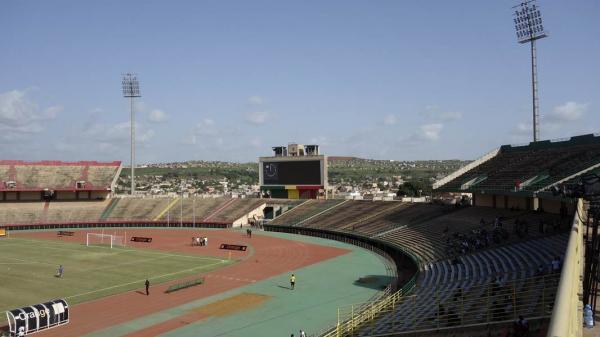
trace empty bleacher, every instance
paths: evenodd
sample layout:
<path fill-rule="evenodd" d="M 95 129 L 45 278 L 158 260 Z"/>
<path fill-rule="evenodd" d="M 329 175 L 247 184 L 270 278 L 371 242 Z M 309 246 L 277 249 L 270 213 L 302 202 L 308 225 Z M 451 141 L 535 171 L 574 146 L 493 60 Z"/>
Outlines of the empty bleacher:
<path fill-rule="evenodd" d="M 119 167 L 106 165 L 100 166 L 88 166 L 87 181 L 95 188 L 105 188 L 110 187 L 112 181 L 117 173 Z"/>
<path fill-rule="evenodd" d="M 484 162 L 438 188 L 441 191 L 520 191 L 535 191 L 594 165 L 600 164 L 600 136 L 586 135 L 573 137 L 569 140 L 556 142 L 544 141 L 533 143 L 526 146 L 517 146 L 503 145 L 496 156 Z"/>
<path fill-rule="evenodd" d="M 7 224 L 30 223 L 39 222 L 42 217 L 44 209 L 44 203 L 38 202 L 7 202 L 3 203 L 0 203 L 0 224 Z"/>
<path fill-rule="evenodd" d="M 112 211 L 106 220 L 110 221 L 121 220 L 154 220 L 159 214 L 159 213 L 165 209 L 173 199 L 171 198 L 122 198 Z"/>
<path fill-rule="evenodd" d="M 434 330 L 455 325 L 486 324 L 490 322 L 516 319 L 516 316 L 535 317 L 550 315 L 558 282 L 558 274 L 551 275 L 548 267 L 543 276 L 536 275 L 536 271 L 540 264 L 549 265 L 552 259 L 564 253 L 568 236 L 564 233 L 499 247 L 462 256 L 459 263 L 452 264 L 450 260 L 443 260 L 431 263 L 420 273 L 413 295 L 404 297 L 394 307 L 379 313 L 378 319 L 362 326 L 358 336 L 364 336 L 406 331 Z M 498 276 L 502 277 L 499 283 L 495 283 Z"/>
<path fill-rule="evenodd" d="M 101 201 L 85 201 L 77 202 L 69 201 L 65 202 L 55 201 L 49 203 L 49 206 L 45 215 L 45 222 L 63 222 L 86 221 L 99 221 L 102 213 L 111 200 L 103 200 Z"/>
<path fill-rule="evenodd" d="M 91 161 L 71 162 L 51 161 L 29 162 L 14 160 L 0 160 L 0 189 L 15 191 L 32 191 L 55 190 L 71 191 L 76 188 L 76 183 L 80 181 L 85 181 L 85 185 L 77 187 L 78 190 L 105 190 L 110 188 L 111 184 L 120 168 L 121 162 L 101 162 Z M 5 184 L 10 181 L 15 182 L 17 185 L 9 188 Z"/>
<path fill-rule="evenodd" d="M 269 223 L 276 225 L 286 225 L 293 226 L 307 219 L 338 205 L 345 201 L 340 199 L 320 200 L 311 199 L 304 202 L 278 217 Z"/>
<path fill-rule="evenodd" d="M 17 181 L 21 183 L 23 188 L 27 189 L 34 188 L 74 188 L 76 182 L 81 176 L 84 167 L 78 165 L 58 166 L 36 165 L 15 165 Z"/>
<path fill-rule="evenodd" d="M 334 230 L 354 231 L 361 222 L 366 221 L 376 216 L 385 214 L 403 206 L 403 204 L 399 202 L 365 201 L 360 201 L 348 200 L 340 205 L 310 219 L 301 224 L 307 227 Z"/>
<path fill-rule="evenodd" d="M 546 234 L 537 232 L 538 221 L 550 222 L 560 220 L 558 215 L 524 211 L 516 211 L 479 207 L 468 207 L 448 213 L 411 225 L 407 225 L 383 234 L 378 238 L 398 245 L 412 252 L 424 263 L 441 259 L 447 258 L 449 254 L 446 248 L 454 239 L 455 234 L 467 234 L 474 230 L 484 229 L 490 232 L 494 230 L 494 219 L 502 218 L 503 228 L 509 235 L 508 239 L 502 240 L 504 244 Z M 517 219 L 528 222 L 530 228 L 526 237 L 519 237 L 515 235 L 514 224 Z M 481 226 L 480 222 L 483 218 L 485 225 Z"/>

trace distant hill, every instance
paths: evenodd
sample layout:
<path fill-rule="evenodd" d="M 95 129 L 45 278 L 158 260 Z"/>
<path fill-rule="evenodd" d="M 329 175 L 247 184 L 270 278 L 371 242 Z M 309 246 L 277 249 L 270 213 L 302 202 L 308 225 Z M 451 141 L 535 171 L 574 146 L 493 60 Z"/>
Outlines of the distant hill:
<path fill-rule="evenodd" d="M 328 161 L 335 161 L 346 160 L 350 160 L 359 159 L 355 157 L 345 156 L 329 156 L 327 157 Z"/>

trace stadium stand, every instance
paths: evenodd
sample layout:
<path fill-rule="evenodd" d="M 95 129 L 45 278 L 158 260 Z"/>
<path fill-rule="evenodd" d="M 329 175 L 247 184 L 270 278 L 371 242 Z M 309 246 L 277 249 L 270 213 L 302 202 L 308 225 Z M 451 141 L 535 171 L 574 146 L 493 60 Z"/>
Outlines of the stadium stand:
<path fill-rule="evenodd" d="M 333 199 L 327 200 L 322 200 L 312 199 L 302 203 L 291 210 L 276 218 L 270 223 L 277 225 L 288 225 L 292 226 L 304 221 L 318 214 L 338 205 L 345 200 L 337 200 Z"/>
<path fill-rule="evenodd" d="M 114 208 L 106 220 L 132 220 L 139 219 L 152 220 L 174 199 L 169 198 L 122 198 Z"/>
<path fill-rule="evenodd" d="M 558 275 L 549 273 L 549 263 L 556 256 L 564 253 L 567 240 L 567 234 L 559 234 L 548 237 L 466 255 L 461 258 L 461 263 L 453 264 L 447 259 L 431 264 L 430 268 L 420 273 L 413 295 L 407 297 L 392 310 L 380 313 L 380 317 L 369 325 L 365 325 L 357 335 L 368 336 L 401 331 L 435 330 L 443 327 L 486 323 L 495 321 L 512 320 L 518 315 L 529 317 L 548 316 L 551 312 L 558 283 Z M 545 276 L 535 274 L 541 262 L 546 265 Z"/>
<path fill-rule="evenodd" d="M 0 201 L 27 201 L 77 199 L 78 200 L 106 199 L 114 189 L 115 182 L 121 167 L 121 162 L 103 162 L 89 161 L 71 162 L 51 161 L 29 162 L 14 160 L 0 160 Z"/>
<path fill-rule="evenodd" d="M 42 216 L 44 208 L 44 203 L 38 202 L 5 202 L 0 204 L 0 224 L 21 223 L 34 223 L 39 222 Z"/>
<path fill-rule="evenodd" d="M 345 230 L 350 231 L 356 229 L 356 225 L 373 217 L 382 215 L 403 206 L 400 202 L 359 201 L 349 200 L 334 208 L 331 208 L 325 212 L 314 217 L 302 224 L 303 226 L 315 228 L 320 228 L 332 230 Z"/>
<path fill-rule="evenodd" d="M 100 219 L 103 211 L 110 202 L 110 200 L 103 200 L 101 201 L 63 202 L 55 201 L 57 202 L 50 202 L 45 219 L 45 221 L 52 222 L 60 222 L 64 221 L 68 222 L 77 221 L 96 221 Z"/>
<path fill-rule="evenodd" d="M 600 137 L 589 134 L 570 138 L 569 140 L 557 141 L 545 141 L 533 142 L 525 146 L 502 145 L 496 155 L 442 185 L 437 187 L 437 191 L 490 192 L 533 192 L 567 177 L 600 164 Z"/>

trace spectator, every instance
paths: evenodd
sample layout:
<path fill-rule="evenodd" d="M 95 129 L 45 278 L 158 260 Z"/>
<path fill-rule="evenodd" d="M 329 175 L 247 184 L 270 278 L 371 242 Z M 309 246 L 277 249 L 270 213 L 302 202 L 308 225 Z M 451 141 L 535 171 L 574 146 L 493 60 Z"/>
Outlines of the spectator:
<path fill-rule="evenodd" d="M 535 275 L 536 276 L 543 276 L 545 273 L 545 266 L 542 264 L 541 263 L 538 267 L 537 271 Z"/>
<path fill-rule="evenodd" d="M 521 315 L 519 315 L 518 320 L 514 322 L 514 335 L 517 337 L 528 337 L 529 335 L 529 328 L 528 321 Z"/>
<path fill-rule="evenodd" d="M 557 256 L 551 261 L 552 271 L 554 273 L 560 273 L 561 266 L 561 262 L 559 257 Z"/>
<path fill-rule="evenodd" d="M 299 336 L 302 337 L 306 337 L 306 333 L 302 330 L 299 331 Z"/>
<path fill-rule="evenodd" d="M 555 220 L 553 222 L 553 231 L 556 233 L 560 231 L 560 222 Z"/>

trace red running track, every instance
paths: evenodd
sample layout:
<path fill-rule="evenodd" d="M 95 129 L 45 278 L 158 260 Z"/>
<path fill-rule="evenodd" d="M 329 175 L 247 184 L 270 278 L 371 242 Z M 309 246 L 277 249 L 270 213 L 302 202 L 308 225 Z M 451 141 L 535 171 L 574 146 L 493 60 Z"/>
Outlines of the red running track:
<path fill-rule="evenodd" d="M 205 255 L 224 258 L 231 252 L 233 258 L 244 259 L 240 262 L 211 272 L 186 277 L 193 278 L 201 275 L 205 277 L 204 285 L 168 294 L 164 293 L 168 286 L 179 281 L 174 281 L 151 287 L 151 296 L 146 296 L 134 291 L 116 295 L 76 305 L 71 308 L 71 321 L 67 326 L 40 332 L 37 336 L 80 336 L 129 321 L 199 299 L 204 298 L 313 264 L 348 253 L 348 250 L 254 234 L 250 239 L 241 231 L 187 229 L 183 230 L 167 229 L 127 229 L 127 236 L 145 236 L 154 238 L 152 243 L 128 243 L 133 246 L 172 252 Z M 56 232 L 44 232 L 14 233 L 19 237 L 30 237 L 77 242 L 84 242 L 87 232 L 98 233 L 102 230 L 76 231 L 73 237 L 57 237 Z M 245 252 L 235 251 L 226 251 L 218 249 L 219 243 L 245 244 L 252 248 Z M 209 238 L 208 247 L 191 247 L 191 236 L 205 236 Z M 116 234 L 122 235 L 125 230 L 119 229 Z M 106 235 L 115 231 L 105 230 Z"/>

